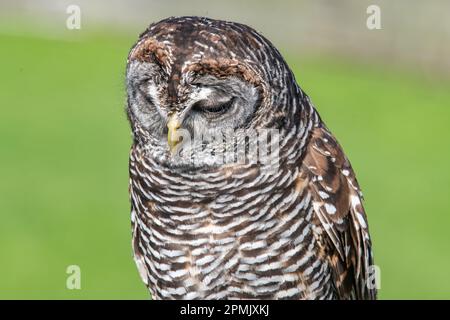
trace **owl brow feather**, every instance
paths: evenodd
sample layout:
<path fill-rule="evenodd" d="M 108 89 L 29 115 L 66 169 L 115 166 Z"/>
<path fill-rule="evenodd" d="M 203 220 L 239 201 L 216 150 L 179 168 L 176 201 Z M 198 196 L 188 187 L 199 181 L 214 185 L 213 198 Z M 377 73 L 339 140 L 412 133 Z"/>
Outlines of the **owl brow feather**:
<path fill-rule="evenodd" d="M 169 74 L 171 68 L 172 60 L 169 49 L 162 43 L 153 38 L 144 38 L 138 42 L 130 52 L 128 59 L 129 62 L 134 61 L 146 62 L 150 62 L 155 63 L 164 69 L 165 72 Z"/>

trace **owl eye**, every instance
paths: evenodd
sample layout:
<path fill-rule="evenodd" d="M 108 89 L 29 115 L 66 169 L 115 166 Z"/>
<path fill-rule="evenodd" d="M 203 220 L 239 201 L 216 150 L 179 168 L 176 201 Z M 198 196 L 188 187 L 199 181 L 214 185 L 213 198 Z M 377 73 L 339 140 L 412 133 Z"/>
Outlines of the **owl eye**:
<path fill-rule="evenodd" d="M 194 104 L 193 109 L 196 111 L 201 112 L 207 115 L 218 115 L 226 113 L 232 106 L 234 101 L 234 98 L 230 98 L 229 100 L 225 101 L 217 101 L 203 100 L 199 101 Z"/>

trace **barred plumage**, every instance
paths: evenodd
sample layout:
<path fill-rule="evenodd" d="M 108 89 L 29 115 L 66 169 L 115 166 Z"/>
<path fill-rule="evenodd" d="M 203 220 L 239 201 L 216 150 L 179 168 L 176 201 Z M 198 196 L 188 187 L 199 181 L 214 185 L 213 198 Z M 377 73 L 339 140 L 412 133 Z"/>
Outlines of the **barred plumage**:
<path fill-rule="evenodd" d="M 272 44 L 252 29 L 240 24 L 196 17 L 168 18 L 152 25 L 144 32 L 130 53 L 127 66 L 128 114 L 133 131 L 133 144 L 130 154 L 130 195 L 132 206 L 131 214 L 135 260 L 142 278 L 155 299 L 230 299 L 237 298 L 280 299 L 374 299 L 376 292 L 367 286 L 372 257 L 366 217 L 361 202 L 361 193 L 350 164 L 339 145 L 323 123 L 307 96 L 298 86 L 291 71 Z M 265 170 L 274 163 L 274 157 L 266 164 L 249 161 L 243 163 L 232 161 L 220 164 L 210 162 L 212 142 L 192 147 L 183 145 L 190 156 L 180 159 L 171 152 L 170 120 L 175 117 L 193 134 L 206 133 L 231 127 L 245 133 L 249 130 L 276 129 L 280 134 L 277 170 Z M 163 138 L 169 132 L 169 143 Z"/>

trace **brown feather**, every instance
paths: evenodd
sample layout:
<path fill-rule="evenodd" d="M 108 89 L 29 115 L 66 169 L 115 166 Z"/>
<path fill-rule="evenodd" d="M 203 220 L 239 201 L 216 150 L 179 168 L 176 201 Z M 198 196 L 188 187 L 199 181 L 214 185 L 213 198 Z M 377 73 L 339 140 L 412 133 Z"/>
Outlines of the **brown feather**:
<path fill-rule="evenodd" d="M 329 261 L 333 268 L 336 288 L 343 298 L 349 298 L 355 295 L 357 299 L 372 299 L 376 297 L 376 290 L 367 288 L 366 283 L 368 276 L 368 267 L 372 265 L 371 244 L 368 234 L 367 221 L 361 202 L 361 193 L 353 171 L 349 162 L 336 140 L 323 125 L 319 125 L 312 132 L 302 164 L 302 169 L 308 178 L 310 191 L 313 197 L 315 212 L 329 238 Z"/>

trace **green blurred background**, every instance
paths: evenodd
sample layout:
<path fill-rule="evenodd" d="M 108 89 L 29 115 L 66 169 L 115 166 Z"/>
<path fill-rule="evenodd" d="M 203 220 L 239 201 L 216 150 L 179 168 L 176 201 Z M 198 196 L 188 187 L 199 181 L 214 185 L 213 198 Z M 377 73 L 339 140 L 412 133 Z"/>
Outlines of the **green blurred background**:
<path fill-rule="evenodd" d="M 128 192 L 128 153 L 131 141 L 125 113 L 124 70 L 128 51 L 140 32 L 151 22 L 172 15 L 203 15 L 248 23 L 261 31 L 278 46 L 293 69 L 300 85 L 310 96 L 327 124 L 338 138 L 352 162 L 364 192 L 377 265 L 381 268 L 380 299 L 450 299 L 450 188 L 449 151 L 450 95 L 450 19 L 442 19 L 450 10 L 448 1 L 385 1 L 288 1 L 210 2 L 198 0 L 192 2 L 134 1 L 56 1 L 4 1 L 0 3 L 0 253 L 0 299 L 149 299 L 132 260 Z M 368 4 L 379 4 L 382 11 L 382 30 L 368 30 L 365 23 Z M 66 26 L 68 4 L 78 4 L 81 9 L 81 30 L 68 30 Z M 81 269 L 81 290 L 66 289 L 66 267 L 77 264 Z"/>

